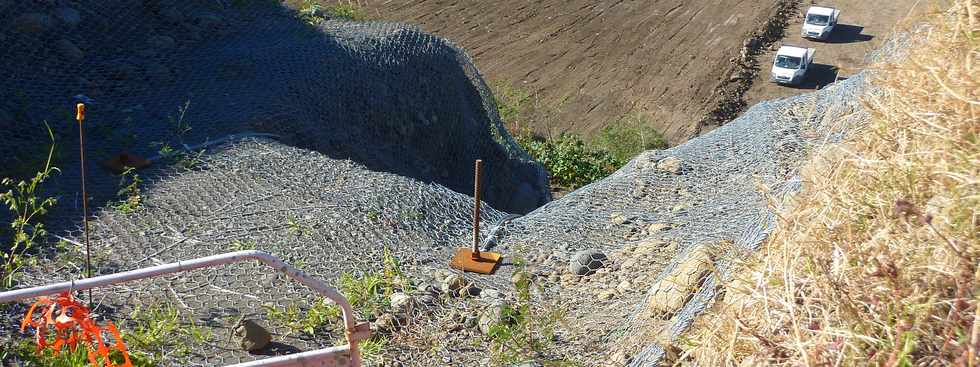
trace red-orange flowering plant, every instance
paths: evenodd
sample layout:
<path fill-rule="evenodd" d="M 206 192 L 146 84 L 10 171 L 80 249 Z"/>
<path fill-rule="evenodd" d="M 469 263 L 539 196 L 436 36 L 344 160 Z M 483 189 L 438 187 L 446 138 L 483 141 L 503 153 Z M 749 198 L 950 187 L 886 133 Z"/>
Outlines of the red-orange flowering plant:
<path fill-rule="evenodd" d="M 51 349 L 52 353 L 56 356 L 66 347 L 74 353 L 81 344 L 86 348 L 89 362 L 95 367 L 102 365 L 106 367 L 133 367 L 124 343 L 119 331 L 111 321 L 107 322 L 104 329 L 91 319 L 91 311 L 74 297 L 69 291 L 54 297 L 41 297 L 30 307 L 21 323 L 21 332 L 25 332 L 29 326 L 35 330 L 35 342 L 38 353 L 42 353 L 45 349 Z M 117 365 L 110 359 L 109 355 L 113 348 L 120 353 L 124 361 L 122 365 Z M 114 343 L 110 344 L 105 336 L 106 331 L 112 336 Z"/>

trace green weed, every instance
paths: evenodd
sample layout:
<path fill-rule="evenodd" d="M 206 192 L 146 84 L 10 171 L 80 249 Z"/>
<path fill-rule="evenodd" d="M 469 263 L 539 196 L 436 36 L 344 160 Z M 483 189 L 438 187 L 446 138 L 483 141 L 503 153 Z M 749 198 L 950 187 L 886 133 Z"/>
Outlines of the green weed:
<path fill-rule="evenodd" d="M 139 175 L 135 173 L 135 169 L 131 167 L 127 167 L 125 171 L 120 176 L 120 189 L 116 194 L 121 200 L 111 206 L 124 213 L 129 214 L 135 212 L 142 207 L 142 196 L 140 186 L 143 182 Z"/>
<path fill-rule="evenodd" d="M 666 138 L 658 131 L 653 128 L 645 115 L 635 113 L 626 116 L 602 129 L 599 134 L 594 140 L 594 144 L 612 155 L 615 160 L 624 164 L 643 151 L 654 149 L 665 149 L 669 146 Z"/>
<path fill-rule="evenodd" d="M 181 315 L 178 309 L 169 305 L 144 308 L 138 307 L 130 314 L 129 318 L 134 321 L 132 325 L 126 325 L 123 329 L 123 337 L 130 351 L 131 357 L 139 358 L 155 365 L 166 355 L 179 357 L 188 355 L 193 352 L 192 346 L 187 343 L 202 344 L 214 340 L 211 331 L 192 322 L 186 322 L 181 319 Z"/>
<path fill-rule="evenodd" d="M 341 317 L 341 311 L 340 307 L 325 299 L 321 299 L 316 302 L 304 313 L 296 303 L 291 303 L 284 310 L 271 305 L 265 305 L 266 315 L 269 320 L 288 329 L 293 332 L 304 333 L 311 336 L 326 332 L 330 333 L 335 331 L 334 323 Z"/>
<path fill-rule="evenodd" d="M 51 143 L 46 161 L 43 168 L 32 177 L 29 182 L 23 180 L 16 182 L 10 178 L 1 179 L 0 185 L 8 190 L 0 194 L 0 200 L 10 210 L 13 221 L 0 232 L 0 239 L 9 239 L 10 242 L 2 245 L 2 266 L 0 276 L 0 289 L 6 289 L 12 287 L 16 282 L 16 275 L 26 262 L 24 255 L 45 238 L 47 233 L 41 220 L 51 207 L 55 205 L 57 201 L 54 197 L 38 198 L 39 190 L 42 184 L 55 172 L 60 171 L 50 164 L 55 150 L 55 142 L 53 133 L 50 127 L 45 123 Z"/>
<path fill-rule="evenodd" d="M 522 265 L 518 271 L 525 274 L 515 285 L 516 296 L 517 300 L 514 305 L 505 305 L 502 310 L 500 322 L 490 326 L 488 336 L 492 344 L 492 350 L 491 359 L 495 364 L 508 366 L 533 361 L 540 362 L 550 366 L 565 366 L 574 364 L 568 361 L 548 357 L 548 349 L 552 346 L 558 321 L 564 316 L 564 311 L 558 308 L 544 307 L 539 303 L 532 299 L 532 291 L 533 284 Z"/>

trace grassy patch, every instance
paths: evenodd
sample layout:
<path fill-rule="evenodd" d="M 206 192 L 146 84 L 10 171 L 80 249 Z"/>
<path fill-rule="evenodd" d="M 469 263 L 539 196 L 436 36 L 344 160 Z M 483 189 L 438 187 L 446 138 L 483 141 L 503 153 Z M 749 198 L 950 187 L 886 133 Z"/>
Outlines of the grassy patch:
<path fill-rule="evenodd" d="M 128 214 L 133 213 L 142 208 L 142 202 L 141 185 L 143 181 L 138 174 L 136 174 L 134 168 L 127 168 L 120 176 L 120 190 L 116 193 L 120 200 L 111 206 L 123 213 Z"/>
<path fill-rule="evenodd" d="M 323 21 L 330 19 L 336 19 L 354 21 L 363 21 L 368 19 L 366 12 L 358 3 L 347 0 L 326 1 L 324 0 L 291 0 L 286 2 L 287 5 L 296 10 L 298 14 L 303 20 L 312 25 L 316 25 Z"/>
<path fill-rule="evenodd" d="M 559 189 L 575 189 L 605 177 L 619 168 L 641 152 L 650 149 L 665 149 L 668 145 L 663 135 L 652 127 L 652 123 L 643 114 L 630 114 L 611 123 L 603 129 L 592 139 L 585 139 L 575 134 L 562 134 L 545 136 L 537 135 L 530 130 L 531 126 L 552 126 L 561 108 L 540 103 L 530 91 L 502 82 L 494 82 L 492 87 L 499 116 L 519 144 L 534 159 L 542 163 L 550 174 L 552 186 Z"/>
<path fill-rule="evenodd" d="M 872 81 L 876 89 L 863 97 L 872 117 L 870 123 L 842 146 L 825 147 L 801 174 L 806 185 L 787 211 L 781 214 L 778 229 L 746 265 L 746 269 L 727 284 L 723 301 L 698 321 L 684 348 L 690 365 L 735 365 L 765 363 L 772 365 L 884 365 L 888 366 L 977 365 L 980 334 L 977 309 L 980 296 L 980 170 L 980 146 L 976 138 L 980 130 L 976 112 L 980 94 L 976 59 L 980 40 L 975 1 L 955 1 L 952 12 L 936 14 L 928 26 L 915 28 L 901 58 L 877 66 Z"/>
<path fill-rule="evenodd" d="M 128 317 L 134 322 L 123 325 L 122 334 L 132 357 L 147 361 L 154 365 L 162 359 L 164 355 L 179 357 L 186 356 L 193 352 L 192 345 L 207 343 L 214 339 L 210 330 L 190 322 L 183 320 L 178 308 L 168 305 L 145 307 L 137 307 Z"/>
<path fill-rule="evenodd" d="M 594 144 L 609 153 L 618 162 L 627 162 L 643 151 L 655 149 L 666 149 L 669 145 L 663 134 L 653 128 L 645 115 L 638 113 L 634 113 L 626 116 L 602 129 L 593 141 Z"/>

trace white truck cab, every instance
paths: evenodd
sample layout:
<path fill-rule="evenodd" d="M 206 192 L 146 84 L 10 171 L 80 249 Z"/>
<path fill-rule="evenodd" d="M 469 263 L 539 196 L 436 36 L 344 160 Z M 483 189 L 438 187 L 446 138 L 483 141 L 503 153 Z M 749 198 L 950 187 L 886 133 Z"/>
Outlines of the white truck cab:
<path fill-rule="evenodd" d="M 815 53 L 815 49 L 796 46 L 784 45 L 779 48 L 776 54 L 771 71 L 771 81 L 781 84 L 799 85 L 804 80 L 807 72 L 810 68 Z"/>
<path fill-rule="evenodd" d="M 813 6 L 808 9 L 803 25 L 801 36 L 805 38 L 824 40 L 828 40 L 833 30 L 837 24 L 838 18 L 840 14 L 840 10 L 834 8 L 828 7 Z"/>

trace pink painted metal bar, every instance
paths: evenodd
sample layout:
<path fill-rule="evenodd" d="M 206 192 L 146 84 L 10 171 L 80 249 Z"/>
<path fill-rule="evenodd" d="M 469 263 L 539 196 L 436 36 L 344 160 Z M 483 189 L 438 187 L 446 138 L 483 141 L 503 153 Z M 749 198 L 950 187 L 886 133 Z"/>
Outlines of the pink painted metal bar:
<path fill-rule="evenodd" d="M 329 359 L 337 360 L 338 355 L 349 354 L 349 365 L 355 367 L 362 366 L 358 345 L 360 340 L 370 337 L 369 325 L 365 323 L 357 324 L 350 304 L 340 293 L 322 281 L 312 277 L 300 270 L 287 264 L 280 259 L 266 252 L 252 250 L 227 253 L 117 273 L 41 286 L 10 291 L 0 293 L 0 304 L 56 294 L 72 290 L 84 290 L 169 274 L 251 260 L 256 260 L 285 274 L 334 302 L 341 307 L 345 326 L 348 345 L 254 361 L 234 366 L 318 366 L 329 365 L 344 366 L 347 361 L 330 363 Z"/>

